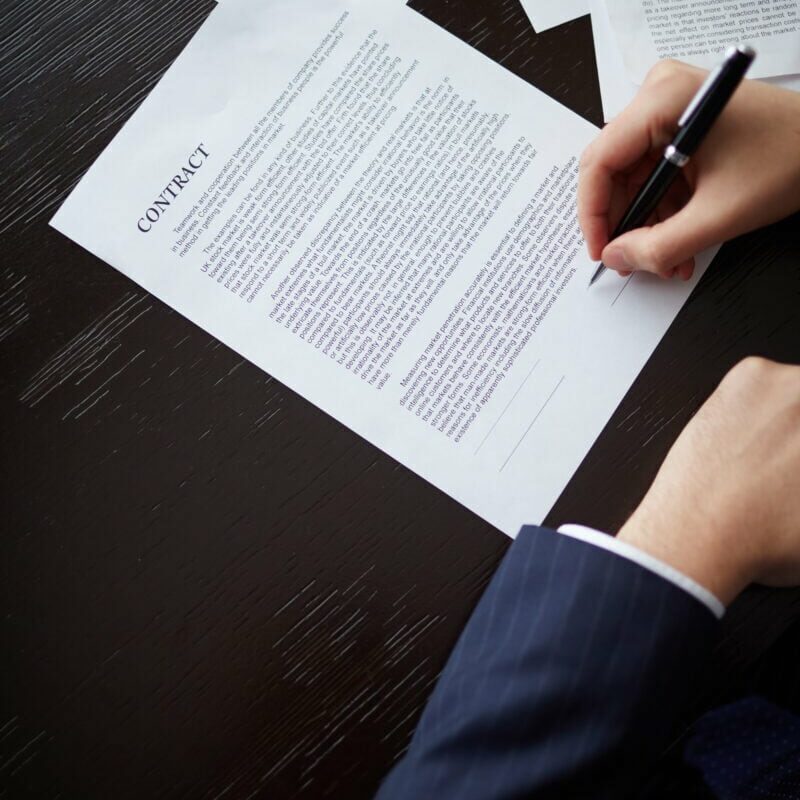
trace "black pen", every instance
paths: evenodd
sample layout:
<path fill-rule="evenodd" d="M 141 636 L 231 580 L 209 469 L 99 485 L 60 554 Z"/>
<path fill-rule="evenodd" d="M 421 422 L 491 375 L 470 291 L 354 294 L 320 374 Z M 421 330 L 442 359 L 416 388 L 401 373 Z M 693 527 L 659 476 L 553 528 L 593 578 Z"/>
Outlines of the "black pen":
<path fill-rule="evenodd" d="M 628 232 L 644 225 L 682 169 L 689 161 L 712 127 L 746 74 L 756 55 L 753 49 L 743 46 L 729 48 L 722 64 L 710 74 L 679 119 L 677 132 L 662 158 L 640 190 L 612 234 L 611 241 Z M 601 261 L 588 286 L 593 285 L 607 269 Z"/>

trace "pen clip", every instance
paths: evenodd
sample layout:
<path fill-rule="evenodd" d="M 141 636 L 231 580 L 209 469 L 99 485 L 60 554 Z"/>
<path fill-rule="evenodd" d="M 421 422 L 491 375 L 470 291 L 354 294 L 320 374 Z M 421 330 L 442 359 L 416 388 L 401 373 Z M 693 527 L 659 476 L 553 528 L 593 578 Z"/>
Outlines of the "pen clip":
<path fill-rule="evenodd" d="M 709 89 L 715 82 L 725 66 L 726 61 L 719 65 L 710 73 L 697 92 L 678 121 L 678 127 L 682 128 L 694 114 Z"/>
<path fill-rule="evenodd" d="M 756 52 L 751 47 L 741 45 L 730 47 L 726 52 L 724 60 L 709 74 L 683 113 L 678 121 L 678 129 L 684 127 L 691 119 L 706 96 L 722 74 L 736 58 L 743 58 L 747 60 L 747 65 L 744 69 L 745 73 L 756 56 Z"/>

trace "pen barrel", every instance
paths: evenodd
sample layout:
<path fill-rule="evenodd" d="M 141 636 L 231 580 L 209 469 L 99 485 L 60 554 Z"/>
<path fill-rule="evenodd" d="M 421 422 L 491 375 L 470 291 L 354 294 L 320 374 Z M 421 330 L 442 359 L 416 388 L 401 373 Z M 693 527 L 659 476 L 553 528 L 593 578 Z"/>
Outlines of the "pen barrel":
<path fill-rule="evenodd" d="M 706 81 L 679 120 L 679 129 L 672 143 L 675 149 L 682 154 L 689 157 L 693 155 L 725 108 L 746 74 L 755 57 L 755 53 L 751 48 L 730 48 L 725 60 L 717 69 L 710 73 Z"/>
<path fill-rule="evenodd" d="M 680 167 L 663 158 L 658 164 L 639 191 L 628 210 L 615 229 L 612 235 L 612 240 L 634 229 L 643 227 L 654 212 L 680 171 Z"/>

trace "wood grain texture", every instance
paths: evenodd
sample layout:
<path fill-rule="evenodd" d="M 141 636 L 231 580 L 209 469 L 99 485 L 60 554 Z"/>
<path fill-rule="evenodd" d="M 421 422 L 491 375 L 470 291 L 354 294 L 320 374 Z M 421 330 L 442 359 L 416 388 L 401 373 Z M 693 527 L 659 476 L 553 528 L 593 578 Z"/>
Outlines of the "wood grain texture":
<path fill-rule="evenodd" d="M 0 408 L 2 415 L 0 798 L 226 798 L 367 798 L 406 745 L 421 708 L 460 629 L 508 544 L 503 536 L 47 226 L 49 217 L 174 59 L 214 5 L 210 0 L 7 0 L 0 14 L 0 236 Z M 549 522 L 580 521 L 614 530 L 636 504 L 669 444 L 727 367 L 749 352 L 800 362 L 800 239 L 797 218 L 726 247 L 556 506 Z M 536 37 L 516 0 L 415 0 L 416 9 L 596 124 L 601 116 L 588 18 Z M 747 595 L 729 615 L 705 704 L 758 682 L 791 692 L 798 665 L 798 594 L 760 591 Z"/>

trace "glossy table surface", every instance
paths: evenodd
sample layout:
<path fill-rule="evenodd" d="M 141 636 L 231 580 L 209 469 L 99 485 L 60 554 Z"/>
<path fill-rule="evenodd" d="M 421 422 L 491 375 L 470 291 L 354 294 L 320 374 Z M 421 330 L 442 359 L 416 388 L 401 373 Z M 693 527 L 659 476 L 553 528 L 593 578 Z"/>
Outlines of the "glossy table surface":
<path fill-rule="evenodd" d="M 0 379 L 2 514 L 0 573 L 0 798 L 271 798 L 368 798 L 404 747 L 449 650 L 509 542 L 501 534 L 47 226 L 53 211 L 157 81 L 213 7 L 211 0 L 8 0 L 0 13 L 0 236 Z M 672 440 L 729 367 L 750 352 L 800 363 L 800 226 L 796 217 L 725 247 L 553 510 L 548 522 L 579 521 L 613 532 L 636 505 Z M 415 8 L 594 123 L 602 121 L 589 18 L 535 36 L 516 0 L 414 0 Z M 729 611 L 702 704 L 766 683 L 791 696 L 800 662 L 799 594 L 753 589 Z"/>

